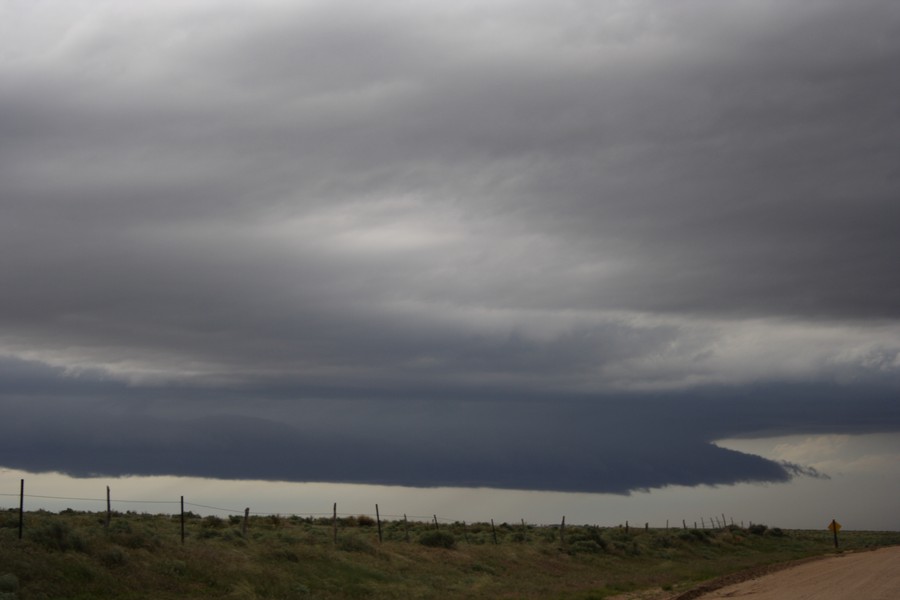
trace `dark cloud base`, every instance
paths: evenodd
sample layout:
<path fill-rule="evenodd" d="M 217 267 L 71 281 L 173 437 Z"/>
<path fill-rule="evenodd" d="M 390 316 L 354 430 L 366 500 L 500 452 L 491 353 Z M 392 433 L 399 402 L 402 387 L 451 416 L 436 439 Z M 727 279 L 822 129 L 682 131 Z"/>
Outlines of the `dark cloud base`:
<path fill-rule="evenodd" d="M 177 475 L 238 479 L 336 482 L 420 486 L 452 486 L 617 493 L 676 485 L 722 485 L 743 482 L 785 482 L 796 476 L 824 476 L 801 465 L 781 463 L 715 446 L 716 439 L 806 433 L 900 431 L 900 413 L 892 389 L 845 390 L 813 385 L 770 385 L 751 388 L 721 388 L 679 393 L 590 396 L 495 398 L 473 394 L 464 399 L 364 398 L 297 399 L 270 392 L 245 390 L 254 400 L 249 405 L 233 390 L 140 389 L 109 382 L 84 381 L 84 395 L 57 396 L 49 385 L 42 400 L 35 389 L 19 397 L 9 388 L 0 400 L 5 419 L 0 427 L 0 465 L 36 472 L 57 471 L 76 476 Z"/>

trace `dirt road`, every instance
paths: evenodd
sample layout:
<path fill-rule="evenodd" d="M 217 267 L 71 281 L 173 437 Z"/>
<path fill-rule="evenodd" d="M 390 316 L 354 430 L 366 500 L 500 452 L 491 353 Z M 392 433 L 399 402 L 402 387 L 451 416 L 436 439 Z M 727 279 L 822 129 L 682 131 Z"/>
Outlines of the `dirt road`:
<path fill-rule="evenodd" d="M 868 552 L 839 555 L 808 563 L 721 588 L 698 597 L 699 600 L 751 598 L 755 600 L 900 600 L 900 547 L 891 547 Z"/>

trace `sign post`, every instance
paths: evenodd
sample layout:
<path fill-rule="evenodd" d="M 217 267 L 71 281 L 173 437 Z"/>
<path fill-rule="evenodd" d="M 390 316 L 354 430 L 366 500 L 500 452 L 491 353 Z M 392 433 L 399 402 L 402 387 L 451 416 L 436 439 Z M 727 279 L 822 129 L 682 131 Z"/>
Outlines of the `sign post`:
<path fill-rule="evenodd" d="M 841 526 L 834 518 L 829 525 L 827 529 L 832 530 L 834 539 L 834 544 L 835 548 L 838 548 L 838 532 L 841 528 Z"/>

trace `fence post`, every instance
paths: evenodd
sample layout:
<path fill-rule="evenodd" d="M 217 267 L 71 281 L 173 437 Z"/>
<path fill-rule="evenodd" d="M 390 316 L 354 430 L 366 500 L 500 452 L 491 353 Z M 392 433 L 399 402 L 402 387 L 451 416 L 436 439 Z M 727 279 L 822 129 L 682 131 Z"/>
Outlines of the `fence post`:
<path fill-rule="evenodd" d="M 565 531 L 565 516 L 563 516 L 562 519 L 560 529 L 560 543 L 563 544 L 565 543 L 564 533 Z"/>
<path fill-rule="evenodd" d="M 376 517 L 379 543 L 383 543 L 382 533 L 382 529 L 380 520 L 380 516 L 378 504 L 376 503 L 375 507 L 376 509 Z"/>
<path fill-rule="evenodd" d="M 24 479 L 21 479 L 20 484 L 20 496 L 19 513 L 18 534 L 18 538 L 20 541 L 23 537 L 24 519 Z"/>
<path fill-rule="evenodd" d="M 248 524 L 249 514 L 250 510 L 249 507 L 245 507 L 244 516 L 242 524 L 242 537 L 246 537 Z"/>
<path fill-rule="evenodd" d="M 437 530 L 439 530 L 439 527 L 438 520 L 435 513 L 435 515 L 433 515 L 435 528 Z"/>
<path fill-rule="evenodd" d="M 492 520 L 491 518 L 491 524 L 493 540 L 495 545 L 499 544 L 498 543 L 496 531 L 493 518 Z"/>
<path fill-rule="evenodd" d="M 404 519 L 405 539 L 408 544 L 410 540 L 407 516 L 404 512 Z"/>
<path fill-rule="evenodd" d="M 105 529 L 106 527 L 107 531 L 110 525 L 111 517 L 111 508 L 110 491 L 110 487 L 106 485 L 107 516 L 106 514 Z"/>
<path fill-rule="evenodd" d="M 184 503 L 184 498 L 182 495 L 180 498 L 180 509 L 181 513 L 180 517 L 181 537 L 181 542 L 183 546 L 185 539 L 185 526 Z"/>

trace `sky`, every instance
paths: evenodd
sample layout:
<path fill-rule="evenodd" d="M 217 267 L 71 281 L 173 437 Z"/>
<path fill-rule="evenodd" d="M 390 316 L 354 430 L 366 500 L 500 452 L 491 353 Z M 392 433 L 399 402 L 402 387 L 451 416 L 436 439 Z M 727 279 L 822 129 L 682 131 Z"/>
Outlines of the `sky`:
<path fill-rule="evenodd" d="M 198 490 L 215 482 L 266 481 L 273 485 L 357 485 L 356 491 L 407 490 L 521 500 L 527 506 L 634 499 L 712 498 L 739 514 L 772 503 L 790 520 L 806 518 L 796 504 L 825 494 L 873 528 L 900 526 L 887 504 L 853 506 L 851 492 L 874 498 L 897 492 L 900 427 L 900 77 L 900 7 L 892 0 L 486 1 L 166 1 L 142 3 L 0 0 L 0 411 L 0 481 L 43 472 L 75 486 L 79 478 L 188 478 Z"/>

